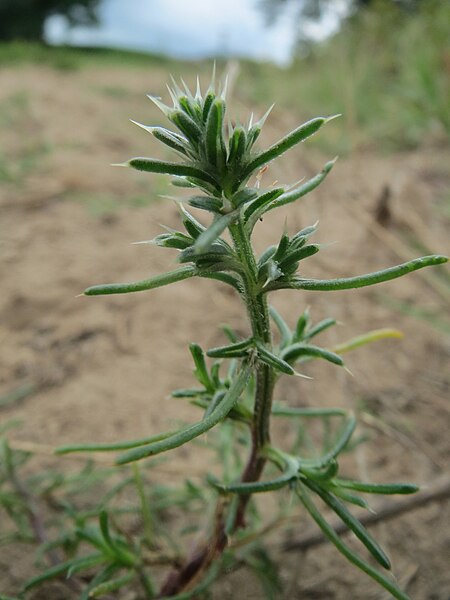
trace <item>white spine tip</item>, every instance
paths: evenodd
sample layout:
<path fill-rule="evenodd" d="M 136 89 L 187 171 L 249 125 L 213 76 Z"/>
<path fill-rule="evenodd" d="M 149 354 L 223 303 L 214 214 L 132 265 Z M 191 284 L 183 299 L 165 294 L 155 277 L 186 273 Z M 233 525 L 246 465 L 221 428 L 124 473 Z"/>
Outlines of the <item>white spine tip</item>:
<path fill-rule="evenodd" d="M 342 113 L 337 113 L 339 114 L 332 115 L 328 117 L 325 117 L 325 122 L 327 123 L 333 120 L 342 116 Z"/>
<path fill-rule="evenodd" d="M 132 119 L 129 119 L 131 123 L 132 123 L 145 130 L 150 133 L 152 133 L 154 128 L 152 126 L 148 126 L 136 121 Z"/>
<path fill-rule="evenodd" d="M 147 95 L 148 98 L 166 115 L 168 115 L 171 109 L 162 102 L 160 97 L 153 96 L 151 95 Z"/>
<path fill-rule="evenodd" d="M 296 371 L 294 371 L 294 375 L 297 377 L 303 378 L 306 379 L 311 380 L 314 378 L 303 374 Z"/>

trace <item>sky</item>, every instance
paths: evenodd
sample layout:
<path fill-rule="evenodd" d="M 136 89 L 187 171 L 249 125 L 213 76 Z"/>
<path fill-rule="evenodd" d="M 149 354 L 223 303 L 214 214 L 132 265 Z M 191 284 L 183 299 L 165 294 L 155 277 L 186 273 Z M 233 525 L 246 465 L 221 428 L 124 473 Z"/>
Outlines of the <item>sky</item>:
<path fill-rule="evenodd" d="M 213 56 L 233 56 L 272 61 L 280 65 L 288 65 L 291 59 L 296 37 L 296 24 L 291 11 L 286 10 L 272 26 L 268 27 L 263 15 L 257 7 L 257 0 L 150 0 L 104 0 L 99 9 L 100 26 L 95 28 L 79 27 L 69 29 L 64 18 L 55 16 L 48 20 L 46 26 L 46 40 L 52 44 L 95 45 L 133 49 L 165 54 L 178 58 L 193 59 L 207 58 Z M 337 18 L 332 15 L 310 32 L 316 37 L 323 37 L 337 26 Z"/>

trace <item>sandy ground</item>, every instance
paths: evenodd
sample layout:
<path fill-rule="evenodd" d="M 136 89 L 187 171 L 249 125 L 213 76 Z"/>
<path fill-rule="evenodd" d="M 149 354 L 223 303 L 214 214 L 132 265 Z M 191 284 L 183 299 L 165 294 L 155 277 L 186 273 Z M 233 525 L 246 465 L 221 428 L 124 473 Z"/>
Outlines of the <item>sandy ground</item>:
<path fill-rule="evenodd" d="M 218 326 L 225 321 L 243 333 L 249 329 L 238 299 L 219 283 L 192 280 L 147 293 L 122 297 L 90 298 L 76 297 L 89 284 L 146 278 L 174 265 L 174 253 L 149 246 L 132 246 L 130 242 L 151 238 L 161 231 L 160 224 L 177 227 L 177 208 L 168 200 L 155 200 L 156 194 L 173 193 L 164 179 L 109 167 L 110 163 L 154 152 L 155 146 L 146 134 L 130 126 L 128 118 L 154 123 L 156 114 L 144 99 L 145 92 L 162 92 L 167 75 L 161 70 L 106 68 L 64 73 L 45 68 L 23 67 L 0 72 L 2 186 L 0 190 L 1 295 L 0 300 L 0 395 L 30 386 L 32 390 L 23 400 L 0 407 L 2 423 L 19 417 L 23 425 L 9 434 L 12 446 L 31 442 L 41 449 L 71 442 L 110 441 L 148 435 L 169 427 L 174 419 L 195 420 L 196 409 L 167 397 L 172 389 L 191 385 L 191 367 L 187 346 L 191 340 L 208 347 L 224 342 Z M 330 315 L 343 324 L 322 337 L 329 346 L 371 329 L 393 325 L 404 332 L 405 339 L 380 342 L 348 356 L 347 363 L 354 377 L 327 364 L 310 366 L 311 381 L 282 382 L 279 396 L 296 406 L 337 405 L 361 409 L 361 431 L 370 437 L 348 464 L 349 474 L 380 481 L 409 480 L 428 485 L 446 472 L 450 450 L 448 400 L 450 343 L 444 329 L 449 296 L 448 280 L 441 274 L 422 271 L 405 279 L 350 293 L 281 292 L 271 299 L 292 325 L 307 304 L 315 321 Z M 299 204 L 257 225 L 256 246 L 260 249 L 278 240 L 285 223 L 290 233 L 321 219 L 315 241 L 326 244 L 316 260 L 304 264 L 306 276 L 346 276 L 383 268 L 423 254 L 448 252 L 449 148 L 427 148 L 417 152 L 382 157 L 364 152 L 341 158 L 324 185 Z M 416 600 L 448 600 L 450 596 L 448 502 L 435 503 L 374 529 L 391 554 L 399 580 Z M 328 599 L 388 597 L 363 575 L 348 566 L 333 548 L 324 545 L 314 551 L 279 556 L 288 598 Z M 290 182 L 317 172 L 328 158 L 303 146 L 272 167 L 263 183 Z M 33 550 L 25 545 L 0 549 L 0 592 L 13 594 L 33 567 Z M 261 598 L 250 578 L 236 573 L 221 587 L 217 597 Z M 277 116 L 275 111 L 264 140 L 271 141 L 294 122 L 291 115 Z M 197 447 L 180 452 L 188 470 L 197 475 L 206 466 Z M 382 226 L 373 218 L 385 186 L 389 186 L 390 216 Z M 314 528 L 303 515 L 288 534 L 293 538 Z M 398 310 L 399 304 L 434 315 L 434 323 Z M 59 468 L 69 468 L 71 459 L 60 459 Z M 43 454 L 41 461 L 55 461 Z"/>

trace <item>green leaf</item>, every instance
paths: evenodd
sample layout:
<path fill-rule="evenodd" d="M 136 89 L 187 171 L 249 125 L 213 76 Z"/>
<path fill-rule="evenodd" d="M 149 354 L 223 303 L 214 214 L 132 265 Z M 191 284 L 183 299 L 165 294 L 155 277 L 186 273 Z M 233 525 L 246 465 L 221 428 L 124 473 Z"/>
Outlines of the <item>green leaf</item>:
<path fill-rule="evenodd" d="M 185 228 L 188 233 L 193 239 L 197 239 L 200 234 L 207 228 L 201 224 L 195 217 L 188 212 L 182 204 L 179 204 L 179 209 L 181 213 L 182 222 Z"/>
<path fill-rule="evenodd" d="M 336 416 L 347 416 L 349 412 L 341 408 L 329 408 L 289 407 L 275 402 L 272 407 L 272 415 L 277 416 L 311 418 L 322 418 Z"/>
<path fill-rule="evenodd" d="M 99 452 L 125 450 L 148 444 L 165 439 L 174 433 L 174 431 L 170 431 L 152 436 L 129 441 L 118 442 L 107 444 L 76 444 L 66 445 L 56 448 L 55 453 L 60 455 L 75 452 Z"/>
<path fill-rule="evenodd" d="M 384 328 L 382 329 L 374 330 L 353 338 L 332 348 L 334 353 L 341 354 L 350 351 L 369 343 L 383 339 L 392 338 L 403 338 L 403 334 L 400 330 Z"/>
<path fill-rule="evenodd" d="M 209 393 L 214 393 L 214 387 L 213 383 L 210 378 L 206 364 L 203 349 L 197 344 L 191 343 L 189 347 L 196 368 L 195 369 L 194 374 L 197 379 L 205 388 Z"/>
<path fill-rule="evenodd" d="M 337 461 L 333 459 L 324 467 L 320 469 L 310 468 L 310 469 L 302 465 L 300 467 L 300 472 L 304 477 L 304 479 L 309 480 L 325 483 L 331 479 L 336 476 L 339 468 Z"/>
<path fill-rule="evenodd" d="M 277 247 L 276 251 L 272 258 L 276 261 L 280 261 L 285 258 L 286 252 L 289 246 L 289 242 L 290 242 L 288 234 L 284 232 Z"/>
<path fill-rule="evenodd" d="M 212 482 L 214 486 L 223 492 L 227 492 L 247 495 L 255 493 L 262 493 L 279 489 L 289 484 L 292 480 L 298 477 L 299 463 L 295 458 L 285 454 L 283 454 L 284 467 L 282 473 L 279 477 L 269 480 L 253 482 L 241 482 L 227 485 L 216 482 Z"/>
<path fill-rule="evenodd" d="M 130 121 L 150 133 L 157 139 L 172 149 L 186 156 L 188 155 L 189 150 L 187 146 L 187 139 L 174 132 L 161 127 L 147 126 L 133 120 Z"/>
<path fill-rule="evenodd" d="M 90 569 L 103 563 L 106 562 L 107 558 L 104 554 L 95 553 L 90 555 L 73 560 L 70 568 L 68 569 L 66 577 L 69 578 L 73 575 L 87 569 Z"/>
<path fill-rule="evenodd" d="M 398 494 L 401 495 L 416 493 L 419 489 L 418 485 L 407 483 L 398 483 L 382 484 L 368 483 L 352 480 L 338 479 L 336 478 L 332 483 L 338 487 L 364 493 L 388 495 Z"/>
<path fill-rule="evenodd" d="M 279 330 L 281 337 L 281 342 L 280 347 L 283 348 L 291 341 L 292 336 L 292 332 L 289 327 L 280 314 L 273 306 L 269 306 L 269 312 L 270 316 Z"/>
<path fill-rule="evenodd" d="M 295 266 L 295 270 L 296 270 L 298 262 L 314 255 L 320 250 L 320 246 L 316 244 L 311 244 L 302 247 L 293 251 L 288 253 L 286 257 L 280 262 L 280 269 L 284 272 Z"/>
<path fill-rule="evenodd" d="M 206 352 L 207 356 L 214 358 L 227 358 L 242 357 L 246 356 L 248 350 L 253 344 L 253 338 L 249 338 L 224 346 L 213 348 Z"/>
<path fill-rule="evenodd" d="M 80 540 L 87 542 L 102 552 L 109 561 L 113 558 L 113 554 L 110 548 L 106 543 L 99 529 L 89 526 L 80 526 L 75 528 L 75 533 L 77 537 Z"/>
<path fill-rule="evenodd" d="M 154 238 L 151 242 L 158 246 L 172 248 L 176 249 L 183 250 L 192 245 L 193 241 L 192 238 L 180 232 L 174 232 L 172 233 L 166 233 L 160 234 Z"/>
<path fill-rule="evenodd" d="M 275 280 L 283 276 L 283 272 L 279 267 L 277 262 L 273 259 L 269 259 L 259 268 L 258 273 L 258 280 L 265 286 L 270 282 Z"/>
<path fill-rule="evenodd" d="M 239 399 L 247 384 L 252 370 L 252 368 L 248 363 L 244 363 L 239 373 L 230 386 L 222 401 L 218 406 L 208 417 L 193 425 L 183 429 L 161 441 L 138 448 L 122 455 L 117 459 L 117 464 L 124 464 L 176 448 L 197 437 L 204 433 L 216 425 L 226 417 Z"/>
<path fill-rule="evenodd" d="M 290 375 L 295 375 L 295 371 L 291 365 L 284 360 L 267 349 L 262 343 L 257 340 L 255 340 L 256 345 L 258 350 L 258 356 L 261 361 L 278 371 Z"/>
<path fill-rule="evenodd" d="M 222 200 L 214 197 L 208 196 L 194 196 L 188 200 L 188 204 L 193 207 L 215 213 L 221 213 L 222 207 Z"/>
<path fill-rule="evenodd" d="M 229 325 L 225 324 L 224 324 L 220 326 L 220 327 L 230 342 L 235 343 L 239 341 L 236 333 Z"/>
<path fill-rule="evenodd" d="M 316 358 L 321 358 L 339 366 L 344 366 L 344 361 L 339 355 L 331 351 L 313 345 L 301 343 L 296 343 L 286 347 L 281 354 L 282 358 L 290 363 L 294 362 L 303 356 L 308 356 Z"/>
<path fill-rule="evenodd" d="M 198 187 L 191 181 L 188 181 L 188 180 L 181 176 L 171 181 L 171 184 L 176 187 L 190 189 Z"/>
<path fill-rule="evenodd" d="M 236 271 L 239 267 L 239 263 L 230 259 L 219 260 L 217 254 L 202 254 L 197 256 L 194 260 L 198 268 L 203 270 L 212 272 L 229 271 Z"/>
<path fill-rule="evenodd" d="M 206 155 L 208 162 L 212 165 L 216 166 L 226 161 L 226 155 L 224 156 L 222 152 L 223 144 L 222 132 L 225 109 L 225 104 L 223 100 L 217 97 L 213 102 L 209 110 L 206 125 L 206 135 L 205 139 Z"/>
<path fill-rule="evenodd" d="M 118 578 L 114 579 L 101 583 L 90 590 L 89 595 L 90 598 L 98 598 L 110 593 L 117 591 L 129 583 L 135 578 L 135 572 L 130 572 Z"/>
<path fill-rule="evenodd" d="M 317 494 L 338 516 L 350 530 L 354 533 L 375 559 L 381 566 L 388 570 L 391 568 L 391 563 L 388 557 L 383 550 L 366 529 L 349 511 L 344 504 L 319 485 L 309 480 L 304 480 L 305 485 Z"/>
<path fill-rule="evenodd" d="M 256 198 L 258 194 L 258 189 L 250 187 L 245 187 L 237 192 L 232 196 L 231 201 L 232 205 L 237 207 L 252 202 Z"/>
<path fill-rule="evenodd" d="M 101 510 L 99 516 L 99 520 L 100 530 L 102 534 L 103 538 L 105 542 L 110 548 L 115 549 L 115 545 L 111 537 L 109 529 L 109 519 L 106 510 Z"/>
<path fill-rule="evenodd" d="M 307 307 L 299 318 L 297 322 L 293 340 L 295 342 L 302 340 L 304 337 L 305 333 L 308 329 L 310 321 L 309 309 Z"/>
<path fill-rule="evenodd" d="M 206 408 L 204 415 L 204 418 L 207 418 L 216 409 L 223 399 L 225 392 L 224 390 L 219 390 L 214 393 L 214 394 Z"/>
<path fill-rule="evenodd" d="M 258 260 L 258 267 L 261 267 L 266 263 L 272 258 L 276 251 L 276 246 L 274 245 L 270 245 L 272 246 L 267 247 Z"/>
<path fill-rule="evenodd" d="M 232 166 L 240 165 L 245 154 L 247 140 L 245 130 L 241 126 L 237 126 L 234 130 L 230 138 L 229 147 L 228 164 Z"/>
<path fill-rule="evenodd" d="M 291 247 L 296 249 L 302 247 L 310 237 L 314 234 L 317 229 L 318 221 L 316 223 L 301 230 L 294 235 L 291 239 Z"/>
<path fill-rule="evenodd" d="M 337 159 L 335 159 L 326 163 L 326 164 L 321 172 L 310 179 L 295 189 L 284 193 L 274 201 L 267 205 L 264 211 L 264 213 L 279 207 L 293 202 L 306 195 L 321 184 L 333 167 Z"/>
<path fill-rule="evenodd" d="M 78 563 L 77 559 L 72 559 L 54 566 L 48 569 L 42 573 L 32 578 L 25 583 L 23 588 L 25 592 L 26 591 L 46 581 L 66 574 L 71 567 L 73 563 Z"/>
<path fill-rule="evenodd" d="M 175 110 L 169 114 L 169 118 L 178 128 L 186 137 L 194 148 L 197 148 L 202 136 L 202 132 L 196 121 L 183 111 Z"/>
<path fill-rule="evenodd" d="M 343 542 L 330 525 L 323 517 L 315 505 L 310 498 L 304 486 L 299 484 L 297 488 L 297 492 L 298 496 L 309 513 L 327 538 L 334 544 L 338 551 L 342 554 L 353 564 L 373 579 L 389 592 L 398 600 L 411 600 L 408 595 L 398 588 L 395 582 L 389 579 L 382 573 L 370 565 L 355 553 Z"/>
<path fill-rule="evenodd" d="M 184 95 L 177 98 L 178 103 L 181 109 L 195 121 L 202 121 L 202 111 L 200 107 L 194 100 L 191 95 L 190 97 Z"/>
<path fill-rule="evenodd" d="M 202 118 L 204 123 L 206 123 L 209 113 L 210 110 L 214 100 L 216 97 L 213 91 L 208 91 L 205 98 L 203 108 Z"/>
<path fill-rule="evenodd" d="M 371 510 L 369 505 L 366 500 L 357 495 L 353 494 L 333 485 L 332 486 L 332 491 L 335 496 L 337 496 L 346 502 L 367 510 Z"/>
<path fill-rule="evenodd" d="M 252 125 L 249 123 L 247 147 L 249 150 L 254 144 L 259 136 L 263 126 L 267 118 L 271 112 L 274 106 L 274 103 L 259 120 Z M 252 121 L 252 117 L 250 120 Z"/>
<path fill-rule="evenodd" d="M 214 279 L 231 286 L 239 293 L 243 293 L 243 288 L 240 279 L 228 273 L 217 272 L 207 271 L 198 270 L 196 275 L 203 278 Z"/>
<path fill-rule="evenodd" d="M 188 265 L 177 269 L 148 279 L 130 283 L 117 283 L 97 285 L 88 288 L 84 291 L 84 295 L 89 296 L 130 293 L 150 290 L 183 280 L 192 277 L 196 274 L 196 269 L 193 265 Z"/>
<path fill-rule="evenodd" d="M 271 283 L 266 287 L 265 291 L 271 291 L 277 289 L 300 289 L 318 291 L 334 291 L 358 288 L 376 284 L 395 279 L 402 276 L 425 267 L 437 265 L 448 262 L 448 257 L 439 255 L 432 255 L 415 259 L 387 269 L 355 277 L 326 280 L 316 280 L 295 278 L 287 282 L 276 281 Z"/>
<path fill-rule="evenodd" d="M 218 189 L 218 185 L 215 179 L 206 172 L 201 169 L 190 164 L 175 163 L 144 157 L 136 157 L 122 164 L 114 165 L 119 166 L 130 167 L 140 171 L 188 177 L 194 178 L 212 185 Z"/>
<path fill-rule="evenodd" d="M 284 193 L 284 188 L 279 187 L 265 192 L 260 195 L 247 206 L 244 211 L 244 220 L 248 225 L 249 230 L 251 231 L 254 225 L 264 212 L 264 208 Z"/>
<path fill-rule="evenodd" d="M 326 467 L 330 461 L 334 460 L 346 447 L 356 427 L 356 419 L 353 413 L 350 413 L 341 433 L 333 447 L 326 453 L 322 456 L 316 459 L 302 459 L 302 463 L 305 467 L 322 468 Z"/>
<path fill-rule="evenodd" d="M 191 388 L 183 388 L 175 390 L 170 394 L 174 398 L 196 398 L 201 395 L 205 393 L 205 389 Z M 143 445 L 142 443 L 137 445 Z M 173 433 L 175 432 L 171 432 L 170 435 Z"/>
<path fill-rule="evenodd" d="M 102 583 L 110 580 L 110 579 L 119 568 L 119 566 L 115 564 L 110 564 L 96 574 L 87 587 L 83 591 L 79 599 L 80 600 L 89 600 L 90 596 L 90 591 Z"/>
<path fill-rule="evenodd" d="M 212 244 L 234 220 L 238 218 L 241 209 L 237 209 L 229 213 L 216 218 L 210 226 L 210 227 L 201 233 L 197 239 L 194 246 L 196 253 L 201 253 L 207 251 Z"/>
<path fill-rule="evenodd" d="M 309 329 L 303 336 L 303 340 L 308 340 L 316 336 L 330 327 L 336 325 L 336 320 L 332 318 L 325 318 L 314 326 Z"/>
<path fill-rule="evenodd" d="M 10 479 L 15 479 L 15 467 L 13 453 L 7 439 L 1 437 L 0 442 L 0 446 L 1 452 L 5 468 L 6 477 Z"/>
<path fill-rule="evenodd" d="M 305 123 L 288 134 L 265 151 L 256 156 L 246 167 L 243 174 L 244 179 L 256 170 L 282 154 L 295 145 L 305 140 L 316 132 L 326 123 L 336 116 L 326 118 L 322 117 L 315 118 Z"/>

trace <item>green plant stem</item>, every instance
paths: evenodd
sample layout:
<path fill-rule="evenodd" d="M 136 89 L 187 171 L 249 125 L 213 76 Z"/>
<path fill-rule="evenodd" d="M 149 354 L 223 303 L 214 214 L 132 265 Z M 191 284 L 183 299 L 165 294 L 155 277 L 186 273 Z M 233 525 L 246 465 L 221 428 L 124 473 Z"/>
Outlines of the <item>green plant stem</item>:
<path fill-rule="evenodd" d="M 216 512 L 216 524 L 211 538 L 194 550 L 181 569 L 171 572 L 162 586 L 159 597 L 168 597 L 178 594 L 203 571 L 207 570 L 215 559 L 224 552 L 228 542 L 226 528 L 229 532 L 245 525 L 244 515 L 250 496 L 242 494 L 239 498 L 237 508 L 230 524 L 222 516 L 221 499 Z M 258 281 L 256 260 L 243 223 L 240 219 L 229 227 L 236 253 L 243 267 L 243 298 L 246 306 L 254 340 L 260 342 L 271 349 L 271 333 L 267 300 Z M 256 385 L 255 389 L 254 414 L 252 425 L 252 445 L 249 457 L 241 478 L 241 482 L 253 482 L 259 480 L 267 460 L 261 450 L 270 443 L 270 419 L 275 378 L 273 369 L 268 365 L 255 360 L 254 364 Z"/>
<path fill-rule="evenodd" d="M 255 342 L 260 342 L 270 349 L 271 345 L 271 336 L 268 307 L 266 297 L 262 292 L 257 277 L 257 267 L 255 258 L 248 234 L 245 229 L 243 222 L 240 220 L 229 228 L 234 242 L 235 250 L 244 268 L 243 282 L 244 286 L 244 298 L 252 330 L 252 336 Z M 243 482 L 258 481 L 267 459 L 261 455 L 262 448 L 270 443 L 270 433 L 269 428 L 274 382 L 274 375 L 272 367 L 261 362 L 255 362 L 255 378 L 256 384 L 254 404 L 254 415 L 252 425 L 252 450 L 242 477 Z M 243 525 L 243 515 L 249 496 L 242 496 L 236 519 L 236 527 Z"/>

